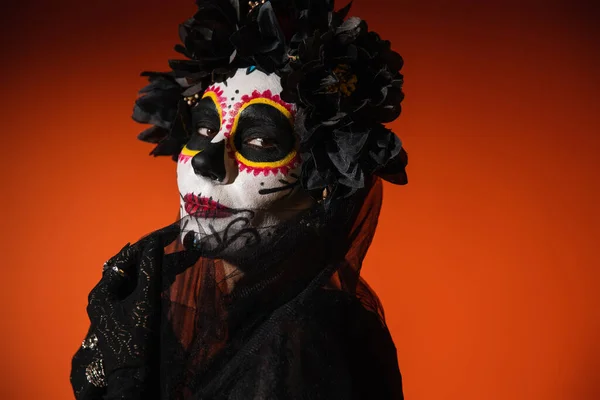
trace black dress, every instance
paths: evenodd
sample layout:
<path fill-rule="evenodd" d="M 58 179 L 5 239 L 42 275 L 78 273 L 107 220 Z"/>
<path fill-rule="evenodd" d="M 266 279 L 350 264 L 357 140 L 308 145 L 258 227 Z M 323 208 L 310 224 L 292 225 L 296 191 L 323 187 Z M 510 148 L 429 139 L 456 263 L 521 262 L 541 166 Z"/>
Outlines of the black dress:
<path fill-rule="evenodd" d="M 160 332 L 153 346 L 158 349 L 155 356 L 146 359 L 144 380 L 136 380 L 128 369 L 112 370 L 107 387 L 98 387 L 88 381 L 86 367 L 105 356 L 92 340 L 95 328 L 93 323 L 86 341 L 73 357 L 71 379 L 76 399 L 171 399 L 403 399 L 401 377 L 397 361 L 396 348 L 384 321 L 382 308 L 376 296 L 359 276 L 360 266 L 373 237 L 381 203 L 381 184 L 377 179 L 363 194 L 318 216 L 319 221 L 292 221 L 289 241 L 283 241 L 280 248 L 272 248 L 235 265 L 244 265 L 244 275 L 228 290 L 220 260 L 184 249 L 177 240 L 165 248 L 162 264 L 161 302 L 155 312 L 160 313 Z M 300 226 L 309 226 L 302 234 Z"/>

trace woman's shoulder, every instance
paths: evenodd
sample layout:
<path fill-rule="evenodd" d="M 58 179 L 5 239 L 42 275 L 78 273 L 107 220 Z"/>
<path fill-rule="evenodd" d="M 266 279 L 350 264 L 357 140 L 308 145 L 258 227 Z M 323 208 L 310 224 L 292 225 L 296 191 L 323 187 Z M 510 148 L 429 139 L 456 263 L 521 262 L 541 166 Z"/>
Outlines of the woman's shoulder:
<path fill-rule="evenodd" d="M 376 310 L 364 303 L 357 297 L 341 290 L 322 288 L 314 292 L 306 302 L 306 306 L 304 310 L 304 317 L 308 319 L 312 319 L 316 322 L 324 323 L 328 325 L 333 324 L 342 326 L 346 329 L 350 328 L 358 331 L 385 328 L 384 320 Z"/>
<path fill-rule="evenodd" d="M 252 364 L 261 371 L 265 371 L 265 364 L 283 366 L 285 371 L 278 371 L 287 376 L 286 380 L 300 382 L 304 385 L 309 384 L 318 388 L 319 393 L 329 393 L 333 398 L 362 399 L 371 398 L 402 399 L 402 382 L 397 360 L 397 352 L 388 329 L 378 314 L 365 307 L 358 298 L 342 291 L 322 289 L 314 292 L 294 313 L 290 313 L 287 318 L 281 319 L 272 333 L 270 340 L 264 342 Z"/>

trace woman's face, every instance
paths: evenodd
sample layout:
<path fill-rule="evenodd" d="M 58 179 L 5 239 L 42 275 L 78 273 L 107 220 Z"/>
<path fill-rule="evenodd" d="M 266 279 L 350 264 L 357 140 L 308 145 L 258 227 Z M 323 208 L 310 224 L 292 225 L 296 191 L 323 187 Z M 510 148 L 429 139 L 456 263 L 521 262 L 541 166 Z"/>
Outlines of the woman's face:
<path fill-rule="evenodd" d="M 263 239 L 271 235 L 272 228 L 282 221 L 309 207 L 312 201 L 299 184 L 301 165 L 294 128 L 295 106 L 284 102 L 278 97 L 281 91 L 280 79 L 276 74 L 267 75 L 257 70 L 240 69 L 233 77 L 222 83 L 214 84 L 196 99 L 191 109 L 193 131 L 191 137 L 178 158 L 177 176 L 180 198 L 183 236 L 190 231 L 196 232 L 196 238 L 211 237 L 218 243 L 229 241 L 240 230 L 251 229 L 255 238 Z"/>

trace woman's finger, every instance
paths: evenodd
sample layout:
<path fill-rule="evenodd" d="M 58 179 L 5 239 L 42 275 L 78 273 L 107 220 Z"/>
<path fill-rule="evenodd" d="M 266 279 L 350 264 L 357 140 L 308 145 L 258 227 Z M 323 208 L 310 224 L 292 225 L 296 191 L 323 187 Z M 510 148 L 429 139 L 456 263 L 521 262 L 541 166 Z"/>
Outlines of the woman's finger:
<path fill-rule="evenodd" d="M 132 245 L 128 242 L 119 253 L 114 256 L 105 263 L 104 270 L 105 272 L 109 270 L 116 272 L 122 276 L 131 275 L 135 270 L 136 265 L 138 261 L 139 251 L 136 245 Z"/>
<path fill-rule="evenodd" d="M 156 236 L 149 239 L 141 255 L 140 259 L 138 275 L 138 289 L 151 296 L 157 295 L 156 291 L 158 290 L 161 277 L 161 267 L 164 250 L 162 241 Z"/>
<path fill-rule="evenodd" d="M 90 320 L 97 317 L 99 312 L 106 307 L 107 304 L 114 302 L 118 299 L 118 294 L 120 290 L 125 283 L 127 278 L 116 272 L 110 269 L 103 273 L 103 275 L 100 281 L 90 292 L 88 296 L 88 303 L 87 310 Z"/>
<path fill-rule="evenodd" d="M 153 232 L 141 239 L 137 244 L 141 243 L 145 243 L 153 239 L 157 239 L 159 244 L 164 248 L 173 242 L 179 235 L 181 230 L 179 222 L 177 222 L 163 228 Z"/>
<path fill-rule="evenodd" d="M 155 232 L 161 245 L 163 248 L 167 246 L 177 239 L 180 233 L 181 229 L 180 222 L 175 223 L 170 225 Z"/>

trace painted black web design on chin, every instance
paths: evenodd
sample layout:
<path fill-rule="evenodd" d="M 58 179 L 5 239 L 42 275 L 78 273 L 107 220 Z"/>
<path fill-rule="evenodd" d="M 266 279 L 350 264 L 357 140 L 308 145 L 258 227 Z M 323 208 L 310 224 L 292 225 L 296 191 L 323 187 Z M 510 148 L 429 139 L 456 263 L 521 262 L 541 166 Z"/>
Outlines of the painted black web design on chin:
<path fill-rule="evenodd" d="M 181 218 L 180 223 L 184 247 L 188 249 L 196 249 L 207 255 L 216 255 L 224 253 L 228 250 L 261 246 L 261 240 L 272 235 L 272 231 L 277 228 L 277 224 L 265 226 L 258 228 L 251 225 L 257 215 L 255 211 L 247 209 L 226 208 L 231 213 L 231 217 L 217 218 L 217 209 L 212 217 L 209 212 L 201 217 L 190 215 L 184 208 L 185 198 L 180 192 L 180 214 Z M 284 197 L 289 197 L 300 188 L 300 178 L 297 174 L 291 173 L 292 182 L 282 178 L 277 181 L 283 186 L 260 189 L 258 193 L 262 195 L 267 195 L 287 191 Z M 211 220 L 215 222 L 226 220 L 230 218 L 234 218 L 221 230 L 215 227 L 216 223 L 207 222 Z M 270 210 L 261 209 L 262 214 Z M 201 197 L 201 193 L 196 196 Z M 298 211 L 292 209 L 289 211 Z"/>
<path fill-rule="evenodd" d="M 260 245 L 261 239 L 260 235 L 257 229 L 250 224 L 256 215 L 254 211 L 243 209 L 226 209 L 232 216 L 223 218 L 218 218 L 209 214 L 202 217 L 197 217 L 187 214 L 183 205 L 180 203 L 180 215 L 185 215 L 179 220 L 184 248 L 197 250 L 207 256 L 216 256 L 225 252 L 229 249 L 244 247 L 252 247 Z M 222 229 L 216 227 L 216 222 L 223 221 L 232 218 Z M 182 204 L 185 198 L 180 194 Z M 208 230 L 204 229 L 208 222 Z"/>
<path fill-rule="evenodd" d="M 207 256 L 212 255 L 216 256 L 225 253 L 229 250 L 259 246 L 261 242 L 261 236 L 258 229 L 251 226 L 251 222 L 255 215 L 254 212 L 247 210 L 236 210 L 236 216 L 232 216 L 233 219 L 227 223 L 223 229 L 218 230 L 213 222 L 208 222 L 208 231 L 203 227 L 210 218 L 193 217 L 187 214 L 182 220 L 183 245 L 187 249 L 194 249 L 200 251 Z M 194 226 L 197 230 L 191 229 L 187 229 L 193 220 Z M 213 221 L 219 221 L 214 218 Z"/>

